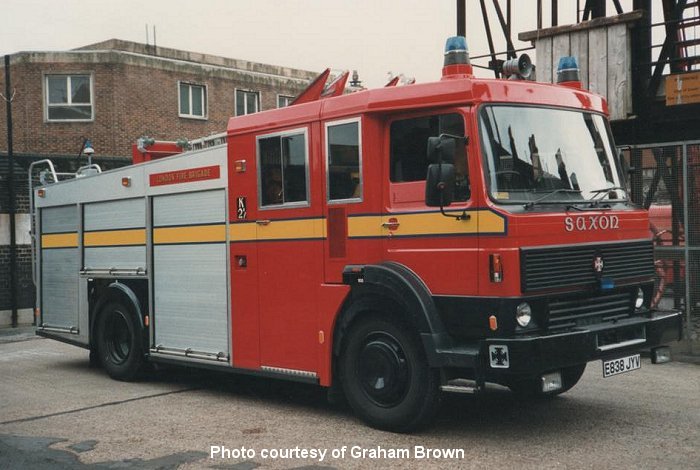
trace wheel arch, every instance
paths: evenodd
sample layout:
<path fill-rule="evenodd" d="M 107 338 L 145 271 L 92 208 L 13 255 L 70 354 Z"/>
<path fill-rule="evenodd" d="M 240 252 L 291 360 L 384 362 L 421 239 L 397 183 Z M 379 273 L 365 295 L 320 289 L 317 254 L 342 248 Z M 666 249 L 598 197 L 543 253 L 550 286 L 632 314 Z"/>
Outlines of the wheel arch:
<path fill-rule="evenodd" d="M 138 324 L 142 331 L 146 330 L 144 319 L 144 312 L 146 312 L 146 301 L 143 294 L 139 295 L 141 289 L 132 281 L 125 281 L 115 280 L 110 282 L 108 281 L 94 286 L 94 292 L 91 296 L 90 301 L 90 341 L 91 347 L 94 347 L 95 327 L 97 318 L 101 310 L 111 301 L 122 301 L 127 303 L 134 311 Z"/>
<path fill-rule="evenodd" d="M 383 306 L 391 309 L 390 313 L 409 323 L 420 337 L 429 362 L 433 366 L 436 362 L 436 352 L 440 345 L 450 341 L 431 294 L 428 288 L 418 275 L 404 265 L 394 262 L 385 262 L 374 265 L 350 265 L 345 268 L 343 274 L 344 283 L 351 286 L 351 290 L 341 309 L 334 326 L 333 343 L 333 356 L 338 357 L 348 330 L 356 320 L 371 311 Z"/>

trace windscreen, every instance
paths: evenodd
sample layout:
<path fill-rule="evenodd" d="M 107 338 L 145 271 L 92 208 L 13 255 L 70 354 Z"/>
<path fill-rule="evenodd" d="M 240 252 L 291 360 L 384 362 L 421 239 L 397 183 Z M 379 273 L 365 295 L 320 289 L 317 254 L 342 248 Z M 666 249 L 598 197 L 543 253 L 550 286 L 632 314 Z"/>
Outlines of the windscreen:
<path fill-rule="evenodd" d="M 480 112 L 480 128 L 483 150 L 487 163 L 485 171 L 491 197 L 502 203 L 529 203 L 536 202 L 546 204 L 562 202 L 569 203 L 588 200 L 603 201 L 626 199 L 608 128 L 605 118 L 597 114 L 570 110 L 516 106 L 494 106 L 484 106 Z"/>

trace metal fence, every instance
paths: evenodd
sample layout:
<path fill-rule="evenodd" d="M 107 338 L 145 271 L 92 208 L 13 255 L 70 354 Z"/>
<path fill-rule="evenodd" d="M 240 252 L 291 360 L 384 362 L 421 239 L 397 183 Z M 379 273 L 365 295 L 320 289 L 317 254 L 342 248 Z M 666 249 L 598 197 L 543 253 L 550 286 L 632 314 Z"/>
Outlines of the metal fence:
<path fill-rule="evenodd" d="M 690 354 L 700 354 L 700 141 L 630 146 L 621 148 L 623 157 L 630 166 L 629 190 L 633 201 L 649 210 L 650 228 L 655 240 L 656 285 L 653 302 L 660 307 L 681 309 L 685 312 L 687 349 Z"/>

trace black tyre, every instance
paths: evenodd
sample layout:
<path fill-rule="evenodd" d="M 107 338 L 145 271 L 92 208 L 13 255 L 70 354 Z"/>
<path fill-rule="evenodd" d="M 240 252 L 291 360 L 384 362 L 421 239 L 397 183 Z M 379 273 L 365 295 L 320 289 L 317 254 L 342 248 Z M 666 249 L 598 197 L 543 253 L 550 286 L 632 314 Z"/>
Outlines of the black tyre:
<path fill-rule="evenodd" d="M 144 361 L 144 352 L 143 333 L 132 308 L 120 302 L 111 302 L 102 309 L 97 320 L 96 330 L 98 355 L 101 364 L 111 378 L 123 381 L 131 381 L 137 379 L 143 367 Z"/>
<path fill-rule="evenodd" d="M 439 383 L 436 371 L 430 369 L 418 336 L 406 326 L 390 319 L 371 318 L 361 320 L 351 328 L 345 340 L 340 359 L 341 380 L 347 401 L 358 416 L 373 427 L 394 432 L 412 432 L 428 424 L 434 416 L 439 404 Z"/>
<path fill-rule="evenodd" d="M 566 392 L 575 386 L 581 378 L 585 370 L 587 363 L 568 367 L 562 369 L 562 388 L 556 391 L 544 393 L 541 389 L 541 384 L 539 376 L 533 377 L 527 377 L 512 381 L 508 386 L 513 392 L 525 397 L 538 398 L 554 397 Z"/>

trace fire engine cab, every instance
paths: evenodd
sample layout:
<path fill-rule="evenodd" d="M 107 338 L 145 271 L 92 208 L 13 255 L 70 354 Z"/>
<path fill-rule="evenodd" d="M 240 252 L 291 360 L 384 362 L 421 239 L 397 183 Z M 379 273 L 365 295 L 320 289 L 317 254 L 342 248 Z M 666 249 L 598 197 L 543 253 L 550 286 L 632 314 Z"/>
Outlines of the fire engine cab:
<path fill-rule="evenodd" d="M 629 202 L 624 173 L 611 135 L 605 99 L 579 88 L 574 58 L 562 59 L 558 86 L 522 79 L 530 70 L 526 58 L 507 65 L 512 79 L 474 78 L 463 36 L 448 39 L 442 78 L 438 82 L 387 87 L 346 94 L 323 91 L 324 78 L 315 82 L 289 107 L 231 118 L 225 135 L 216 142 L 183 152 L 163 143 L 141 140 L 135 165 L 102 173 L 92 167 L 63 182 L 46 161 L 45 184 L 33 189 L 38 335 L 88 348 L 110 376 L 121 381 L 138 378 L 146 362 L 177 364 L 314 383 L 343 394 L 357 415 L 372 426 L 405 433 L 430 422 L 443 392 L 477 392 L 490 383 L 505 385 L 517 393 L 549 396 L 568 391 L 581 377 L 588 362 L 600 359 L 604 377 L 640 368 L 640 350 L 651 350 L 654 363 L 669 360 L 667 343 L 681 338 L 681 313 L 650 308 L 655 263 L 647 213 Z"/>

